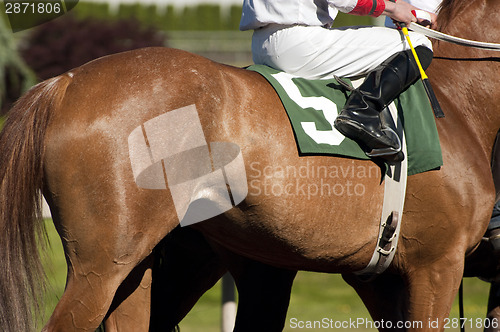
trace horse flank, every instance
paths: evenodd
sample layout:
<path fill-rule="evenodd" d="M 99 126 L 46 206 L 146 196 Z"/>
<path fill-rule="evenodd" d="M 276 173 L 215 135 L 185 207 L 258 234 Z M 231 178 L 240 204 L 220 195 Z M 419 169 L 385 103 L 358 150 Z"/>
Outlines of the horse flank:
<path fill-rule="evenodd" d="M 46 235 L 41 210 L 41 197 L 43 178 L 44 136 L 53 110 L 58 107 L 71 80 L 68 76 L 59 76 L 38 84 L 19 99 L 9 113 L 3 129 L 0 133 L 0 203 L 0 230 L 2 237 L 0 244 L 0 322 L 3 331 L 32 331 L 34 327 L 33 319 L 41 310 L 40 305 L 45 287 L 45 275 L 41 262 L 41 255 L 46 243 Z"/>

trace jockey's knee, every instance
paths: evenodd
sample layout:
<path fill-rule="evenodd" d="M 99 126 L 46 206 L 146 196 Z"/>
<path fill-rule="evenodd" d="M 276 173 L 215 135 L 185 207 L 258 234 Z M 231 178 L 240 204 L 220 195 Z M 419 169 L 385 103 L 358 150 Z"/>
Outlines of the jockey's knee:
<path fill-rule="evenodd" d="M 433 57 L 433 51 L 425 46 L 416 46 L 415 50 L 418 56 L 420 62 L 424 70 L 428 68 L 430 65 L 432 61 Z"/>
<path fill-rule="evenodd" d="M 420 61 L 424 70 L 429 67 L 433 57 L 432 44 L 429 38 L 421 34 L 410 32 L 410 36 L 413 46 L 414 46 Z"/>

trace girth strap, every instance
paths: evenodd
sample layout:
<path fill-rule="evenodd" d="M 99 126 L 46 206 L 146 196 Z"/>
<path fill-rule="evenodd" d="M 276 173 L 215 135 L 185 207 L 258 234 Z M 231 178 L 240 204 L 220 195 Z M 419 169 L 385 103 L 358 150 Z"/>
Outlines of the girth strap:
<path fill-rule="evenodd" d="M 404 160 L 396 164 L 390 165 L 384 180 L 384 199 L 378 238 L 375 250 L 370 261 L 365 269 L 354 273 L 363 280 L 369 280 L 384 272 L 391 263 L 395 255 L 400 232 L 406 190 L 407 178 L 407 157 L 406 142 L 402 128 L 402 124 L 394 103 L 390 103 L 389 109 L 396 124 L 396 129 L 401 139 L 402 150 L 405 156 Z"/>

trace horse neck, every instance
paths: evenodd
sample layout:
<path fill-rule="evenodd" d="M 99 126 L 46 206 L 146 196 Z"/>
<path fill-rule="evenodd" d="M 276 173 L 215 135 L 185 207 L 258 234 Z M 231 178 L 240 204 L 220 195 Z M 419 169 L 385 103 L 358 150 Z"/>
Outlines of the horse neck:
<path fill-rule="evenodd" d="M 490 151 L 496 134 L 500 126 L 500 107 L 498 101 L 500 97 L 500 89 L 498 89 L 498 82 L 500 75 L 500 60 L 498 52 L 486 51 L 451 44 L 444 42 L 434 42 L 434 49 L 435 59 L 429 70 L 429 76 L 433 84 L 439 99 L 443 101 L 445 108 L 449 108 L 448 114 L 453 112 L 452 117 L 455 121 L 463 123 L 464 129 L 470 132 L 480 143 L 486 151 Z M 500 12 L 500 0 L 478 0 L 474 1 L 452 0 L 445 0 L 442 5 L 451 7 L 444 7 L 438 19 L 442 31 L 448 34 L 469 39 L 488 42 L 500 42 L 500 28 L 498 28 L 496 13 Z M 453 14 L 453 18 L 447 17 Z"/>

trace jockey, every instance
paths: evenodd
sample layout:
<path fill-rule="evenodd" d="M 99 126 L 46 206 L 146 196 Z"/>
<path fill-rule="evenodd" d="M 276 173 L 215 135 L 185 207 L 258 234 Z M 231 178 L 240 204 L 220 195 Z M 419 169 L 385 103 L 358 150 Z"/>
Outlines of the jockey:
<path fill-rule="evenodd" d="M 254 30 L 252 41 L 252 49 L 253 59 L 256 64 L 263 64 L 302 77 L 312 79 L 329 79 L 335 76 L 346 77 L 366 76 L 365 81 L 352 92 L 345 105 L 335 121 L 335 128 L 346 136 L 357 141 L 364 148 L 369 156 L 389 159 L 400 159 L 402 155 L 399 140 L 382 128 L 379 113 L 405 89 L 419 78 L 419 70 L 404 38 L 398 30 L 381 27 L 330 28 L 339 11 L 355 15 L 388 16 L 395 21 L 404 23 L 421 22 L 411 12 L 418 9 L 402 0 L 395 2 L 387 0 L 244 0 L 240 26 L 240 30 Z M 411 39 L 423 67 L 427 68 L 430 64 L 433 56 L 431 42 L 421 34 L 411 33 Z M 435 24 L 435 14 L 430 14 L 432 18 L 431 23 Z"/>

